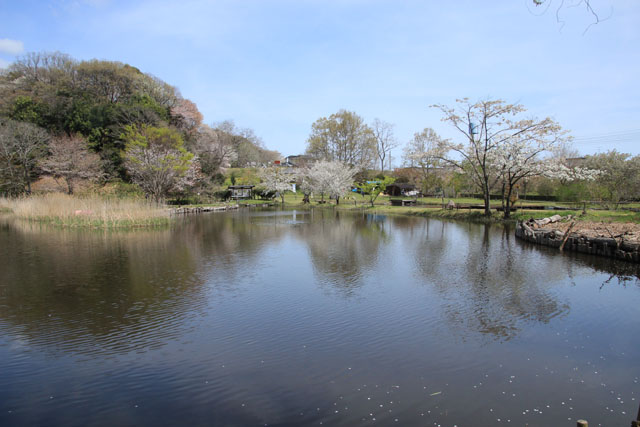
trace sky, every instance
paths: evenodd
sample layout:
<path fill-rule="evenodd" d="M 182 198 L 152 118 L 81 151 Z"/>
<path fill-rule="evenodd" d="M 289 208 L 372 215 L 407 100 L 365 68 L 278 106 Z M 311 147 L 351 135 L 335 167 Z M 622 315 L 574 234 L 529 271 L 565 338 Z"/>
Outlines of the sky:
<path fill-rule="evenodd" d="M 416 0 L 180 0 L 0 0 L 0 69 L 27 52 L 62 51 L 79 60 L 100 59 L 126 62 L 177 87 L 184 97 L 196 103 L 208 125 L 231 118 L 239 128 L 252 128 L 268 148 L 286 155 L 303 154 L 313 121 L 343 109 L 354 111 L 370 124 L 376 117 L 392 124 L 400 146 L 394 153 L 394 165 L 401 165 L 401 147 L 416 133 L 429 126 L 443 136 L 462 142 L 461 135 L 445 122 L 432 104 L 454 105 L 456 98 L 499 99 L 524 105 L 530 117 L 552 117 L 574 136 L 574 148 L 582 155 L 614 150 L 640 155 L 640 0 L 590 0 L 601 22 L 594 25 L 594 16 L 577 0 L 548 0 L 537 8 L 532 0 L 454 1 Z"/>

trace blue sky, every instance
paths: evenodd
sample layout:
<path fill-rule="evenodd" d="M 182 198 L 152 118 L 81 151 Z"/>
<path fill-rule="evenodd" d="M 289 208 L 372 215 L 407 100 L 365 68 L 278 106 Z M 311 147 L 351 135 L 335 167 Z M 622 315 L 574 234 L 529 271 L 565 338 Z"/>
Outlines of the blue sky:
<path fill-rule="evenodd" d="M 184 96 L 197 104 L 207 124 L 231 118 L 241 127 L 251 127 L 267 146 L 285 155 L 303 153 L 312 123 L 343 108 L 357 112 L 369 123 L 376 117 L 394 124 L 396 137 L 403 144 L 424 127 L 431 127 L 445 137 L 459 138 L 430 104 L 453 104 L 456 98 L 499 98 L 524 104 L 535 117 L 553 117 L 576 138 L 574 145 L 583 155 L 612 149 L 640 155 L 640 2 L 636 0 L 591 0 L 603 21 L 585 31 L 593 19 L 583 7 L 565 7 L 559 11 L 563 26 L 556 19 L 557 0 L 544 14 L 542 7 L 534 8 L 532 0 L 465 1 L 263 0 L 207 1 L 34 0 L 0 0 L 0 67 L 29 51 L 62 51 L 78 59 L 102 59 L 124 61 L 177 86 Z M 401 152 L 397 151 L 395 164 L 399 165 Z"/>

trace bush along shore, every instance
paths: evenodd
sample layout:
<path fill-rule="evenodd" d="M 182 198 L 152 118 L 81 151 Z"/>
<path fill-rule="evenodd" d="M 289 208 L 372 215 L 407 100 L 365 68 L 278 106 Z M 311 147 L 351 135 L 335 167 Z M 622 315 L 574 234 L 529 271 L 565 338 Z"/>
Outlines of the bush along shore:
<path fill-rule="evenodd" d="M 532 219 L 525 221 L 518 221 L 515 232 L 516 237 L 534 243 L 551 247 L 557 248 L 561 251 L 571 251 L 614 258 L 636 263 L 640 263 L 640 227 L 634 224 L 578 223 L 570 217 L 564 219 L 558 215 L 538 220 Z"/>

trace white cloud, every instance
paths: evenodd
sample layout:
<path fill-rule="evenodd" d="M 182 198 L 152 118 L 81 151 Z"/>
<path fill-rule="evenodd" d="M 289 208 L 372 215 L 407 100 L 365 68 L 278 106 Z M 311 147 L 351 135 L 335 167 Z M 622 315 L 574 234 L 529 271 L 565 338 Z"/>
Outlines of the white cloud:
<path fill-rule="evenodd" d="M 12 55 L 18 55 L 24 51 L 24 46 L 23 42 L 18 40 L 4 39 L 0 39 L 0 53 Z"/>

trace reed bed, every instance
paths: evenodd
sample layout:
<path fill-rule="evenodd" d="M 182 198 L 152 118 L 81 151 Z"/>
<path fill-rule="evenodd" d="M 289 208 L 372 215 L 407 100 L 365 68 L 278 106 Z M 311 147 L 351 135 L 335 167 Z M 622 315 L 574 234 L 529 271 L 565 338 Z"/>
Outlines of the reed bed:
<path fill-rule="evenodd" d="M 58 193 L 53 193 L 13 199 L 0 198 L 0 211 L 7 211 L 12 213 L 15 217 L 36 222 L 48 223 L 61 226 L 72 227 L 111 228 L 128 227 L 143 227 L 167 225 L 170 221 L 168 209 L 162 205 L 144 200 L 136 199 L 103 198 L 94 196 L 82 197 L 74 196 Z"/>

